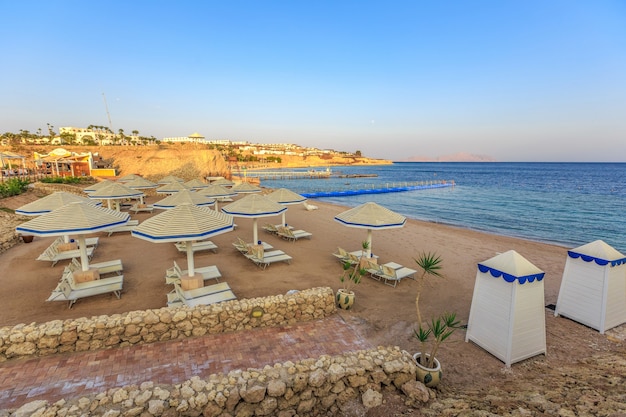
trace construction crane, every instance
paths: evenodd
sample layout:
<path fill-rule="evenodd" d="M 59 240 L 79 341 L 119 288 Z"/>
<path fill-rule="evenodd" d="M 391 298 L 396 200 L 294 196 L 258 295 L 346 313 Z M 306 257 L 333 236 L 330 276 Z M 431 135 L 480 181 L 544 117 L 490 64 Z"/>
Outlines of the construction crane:
<path fill-rule="evenodd" d="M 109 129 L 113 132 L 111 119 L 105 95 L 103 92 L 102 94 L 105 106 L 105 108 L 109 124 Z"/>

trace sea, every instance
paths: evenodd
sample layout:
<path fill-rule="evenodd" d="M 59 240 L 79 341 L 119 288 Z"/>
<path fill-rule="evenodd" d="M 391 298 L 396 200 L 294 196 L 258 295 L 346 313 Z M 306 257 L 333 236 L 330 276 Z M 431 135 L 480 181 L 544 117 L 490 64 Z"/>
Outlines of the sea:
<path fill-rule="evenodd" d="M 298 193 L 309 193 L 353 189 L 378 188 L 422 181 L 454 181 L 455 186 L 440 188 L 388 193 L 310 199 L 308 203 L 315 204 L 315 200 L 353 207 L 372 201 L 409 218 L 461 227 L 474 230 L 574 248 L 596 240 L 601 240 L 626 255 L 626 234 L 623 227 L 626 213 L 626 163 L 528 163 L 490 162 L 486 163 L 468 162 L 398 162 L 391 165 L 369 166 L 332 166 L 330 179 L 306 179 L 262 180 L 260 185 L 270 188 L 287 188 Z M 306 170 L 323 170 L 326 168 L 307 168 Z"/>

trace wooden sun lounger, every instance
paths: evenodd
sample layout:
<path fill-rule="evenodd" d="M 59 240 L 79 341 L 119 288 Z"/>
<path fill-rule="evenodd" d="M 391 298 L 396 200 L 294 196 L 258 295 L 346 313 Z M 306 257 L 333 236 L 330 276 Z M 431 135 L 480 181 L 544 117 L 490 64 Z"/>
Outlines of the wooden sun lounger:
<path fill-rule="evenodd" d="M 194 275 L 202 276 L 204 282 L 211 280 L 218 282 L 222 276 L 217 266 L 213 265 L 212 266 L 200 267 L 194 269 Z M 174 262 L 174 266 L 166 271 L 165 279 L 167 284 L 176 284 L 180 282 L 182 276 L 188 275 L 188 270 L 182 270 L 175 260 Z"/>
<path fill-rule="evenodd" d="M 65 260 L 69 260 L 73 258 L 80 258 L 81 254 L 79 249 L 74 249 L 66 251 L 59 251 L 58 248 L 52 247 L 48 247 L 36 260 L 52 262 L 51 266 L 55 266 L 59 261 Z M 91 246 L 86 248 L 88 258 L 90 260 L 93 254 L 95 247 Z"/>
<path fill-rule="evenodd" d="M 118 299 L 121 298 L 121 293 L 123 285 L 123 275 L 80 283 L 76 283 L 73 278 L 73 273 L 63 277 L 57 287 L 52 292 L 50 296 L 46 301 L 69 301 L 69 309 L 79 299 L 109 293 L 114 293 Z"/>
<path fill-rule="evenodd" d="M 211 251 L 217 254 L 218 246 L 211 241 L 197 241 L 192 243 L 192 249 L 193 253 L 201 251 Z M 176 242 L 175 245 L 179 252 L 187 253 L 187 246 L 188 242 Z"/>
<path fill-rule="evenodd" d="M 230 288 L 227 283 L 222 283 L 185 291 L 177 284 L 175 284 L 175 290 L 167 295 L 168 301 L 168 306 L 172 307 L 184 305 L 188 307 L 194 307 L 200 305 L 207 305 L 225 301 L 233 300 L 237 298 Z"/>
<path fill-rule="evenodd" d="M 129 232 L 135 229 L 135 227 L 139 225 L 139 221 L 137 220 L 129 220 L 126 224 L 109 229 L 105 230 L 108 232 L 108 236 L 110 236 L 114 233 L 121 232 Z"/>
<path fill-rule="evenodd" d="M 248 253 L 253 244 L 245 242 L 242 238 L 238 238 L 236 242 L 233 243 L 233 245 L 240 253 L 244 254 L 244 255 Z M 265 251 L 266 250 L 273 249 L 273 246 L 266 242 L 262 242 L 262 245 Z"/>

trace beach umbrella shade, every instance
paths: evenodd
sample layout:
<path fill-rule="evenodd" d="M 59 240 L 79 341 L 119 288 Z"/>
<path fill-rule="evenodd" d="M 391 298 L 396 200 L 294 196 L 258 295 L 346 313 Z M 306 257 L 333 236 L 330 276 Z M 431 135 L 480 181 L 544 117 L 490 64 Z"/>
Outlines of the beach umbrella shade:
<path fill-rule="evenodd" d="M 172 183 L 165 184 L 156 189 L 156 193 L 159 194 L 173 194 L 183 190 L 189 190 L 189 188 L 181 182 L 170 182 Z"/>
<path fill-rule="evenodd" d="M 200 180 L 196 178 L 193 179 L 184 183 L 187 187 L 193 190 L 194 190 L 205 188 L 209 185 Z"/>
<path fill-rule="evenodd" d="M 280 204 L 285 205 L 290 205 L 303 203 L 307 198 L 290 190 L 285 188 L 280 188 L 266 195 L 266 197 Z M 285 226 L 286 224 L 285 212 L 283 212 L 282 221 L 282 225 Z"/>
<path fill-rule="evenodd" d="M 203 207 L 191 204 L 182 204 L 172 209 L 167 210 L 144 221 L 131 231 L 132 236 L 155 243 L 164 242 L 177 242 L 182 241 L 187 242 L 188 275 L 194 276 L 194 254 L 191 242 L 208 238 L 212 236 L 232 231 L 234 227 L 233 217 L 227 214 L 215 211 L 207 207 Z"/>
<path fill-rule="evenodd" d="M 77 235 L 80 254 L 82 271 L 89 270 L 87 251 L 85 241 L 85 235 L 105 230 L 125 224 L 131 218 L 129 214 L 93 205 L 92 203 L 78 202 L 72 202 L 24 223 L 15 228 L 18 233 L 44 237 L 51 236 L 60 236 Z"/>
<path fill-rule="evenodd" d="M 159 184 L 153 182 L 146 179 L 142 177 L 138 177 L 125 182 L 124 181 L 124 185 L 129 188 L 136 190 L 141 189 L 146 189 L 155 188 L 159 187 Z"/>
<path fill-rule="evenodd" d="M 366 252 L 368 258 L 371 254 L 372 244 L 372 231 L 377 230 L 397 228 L 403 227 L 406 222 L 406 217 L 392 211 L 373 202 L 369 202 L 353 208 L 334 216 L 334 220 L 349 227 L 362 228 L 367 229 L 367 236 L 368 248 Z"/>
<path fill-rule="evenodd" d="M 212 185 L 219 185 L 225 187 L 232 187 L 236 184 L 234 182 L 224 178 L 220 178 L 210 183 Z"/>
<path fill-rule="evenodd" d="M 144 196 L 142 191 L 132 189 L 120 183 L 111 182 L 112 183 L 88 194 L 89 198 L 107 201 L 108 208 L 111 209 L 111 202 L 114 201 L 126 198 L 140 198 Z M 118 212 L 119 210 L 119 205 L 116 205 Z"/>
<path fill-rule="evenodd" d="M 191 204 L 201 206 L 211 206 L 215 203 L 214 199 L 208 197 L 189 190 L 182 190 L 182 191 L 172 194 L 153 204 L 153 207 L 159 209 L 170 209 L 183 204 Z"/>
<path fill-rule="evenodd" d="M 218 201 L 235 196 L 236 196 L 236 193 L 224 187 L 219 185 L 212 184 L 207 187 L 201 189 L 196 192 L 207 197 L 214 198 L 216 201 L 215 206 L 215 210 L 218 211 Z"/>
<path fill-rule="evenodd" d="M 238 194 L 243 194 L 258 193 L 262 191 L 260 187 L 257 187 L 247 182 L 243 182 L 241 183 L 236 185 L 232 187 L 232 191 L 236 192 Z"/>
<path fill-rule="evenodd" d="M 114 183 L 114 181 L 108 180 L 104 180 L 96 183 L 92 185 L 88 186 L 83 189 L 83 192 L 89 194 L 109 185 L 113 183 Z"/>
<path fill-rule="evenodd" d="M 101 203 L 89 199 L 89 198 L 62 191 L 57 191 L 42 198 L 22 206 L 16 209 L 14 213 L 27 216 L 37 216 L 48 213 L 67 204 L 74 202 L 79 202 L 88 203 L 94 205 L 101 205 Z"/>
<path fill-rule="evenodd" d="M 249 194 L 234 202 L 222 207 L 222 211 L 235 217 L 252 218 L 253 220 L 253 241 L 254 243 L 258 242 L 258 231 L 257 222 L 258 218 L 280 215 L 288 208 L 259 194 Z"/>
<path fill-rule="evenodd" d="M 138 179 L 139 178 L 144 178 L 137 174 L 129 174 L 122 177 L 118 178 L 118 182 L 126 183 L 127 182 Z"/>
<path fill-rule="evenodd" d="M 165 177 L 164 177 L 157 181 L 157 183 L 162 185 L 166 184 L 170 184 L 174 182 L 183 183 L 184 181 L 183 179 L 173 175 L 169 175 Z"/>

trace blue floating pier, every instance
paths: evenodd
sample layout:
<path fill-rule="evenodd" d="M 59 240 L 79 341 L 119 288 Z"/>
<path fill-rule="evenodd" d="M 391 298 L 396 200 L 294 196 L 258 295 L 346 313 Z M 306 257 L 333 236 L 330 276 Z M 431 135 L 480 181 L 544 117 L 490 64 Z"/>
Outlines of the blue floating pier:
<path fill-rule="evenodd" d="M 310 198 L 337 197 L 371 194 L 376 194 L 398 192 L 402 192 L 418 190 L 451 187 L 455 185 L 454 181 L 438 181 L 436 182 L 426 182 L 412 183 L 405 185 L 393 185 L 377 188 L 352 189 L 325 191 L 306 193 L 300 193 L 303 197 Z"/>

